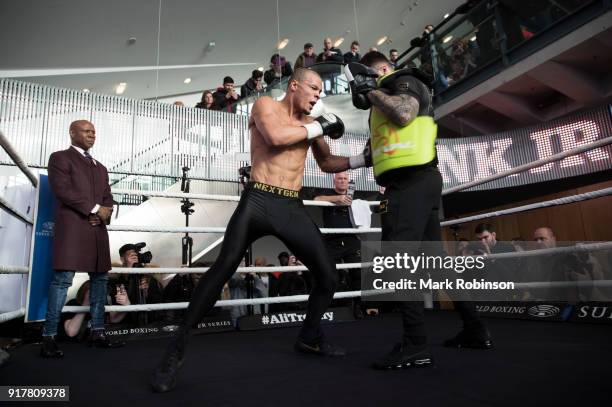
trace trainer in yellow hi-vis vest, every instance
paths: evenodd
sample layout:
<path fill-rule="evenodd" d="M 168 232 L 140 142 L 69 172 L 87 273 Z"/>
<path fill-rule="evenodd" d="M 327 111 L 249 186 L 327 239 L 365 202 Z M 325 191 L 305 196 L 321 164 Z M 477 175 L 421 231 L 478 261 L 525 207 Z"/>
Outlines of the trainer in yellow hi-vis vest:
<path fill-rule="evenodd" d="M 436 158 L 435 142 L 437 135 L 437 126 L 431 116 L 426 115 L 418 116 L 405 126 L 396 125 L 390 120 L 376 107 L 372 107 L 370 122 L 372 145 L 373 171 L 376 178 L 387 171 L 400 168 L 417 166 L 427 164 Z M 378 83 L 379 87 L 384 87 L 385 82 L 393 80 L 398 76 L 405 75 L 404 69 L 379 78 Z"/>

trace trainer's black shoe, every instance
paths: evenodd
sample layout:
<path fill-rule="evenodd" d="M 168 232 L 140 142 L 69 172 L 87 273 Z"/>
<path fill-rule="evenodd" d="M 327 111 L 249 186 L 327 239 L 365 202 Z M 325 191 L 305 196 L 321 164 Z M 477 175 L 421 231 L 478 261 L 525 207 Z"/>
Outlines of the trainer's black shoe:
<path fill-rule="evenodd" d="M 429 349 L 426 345 L 418 346 L 398 342 L 390 353 L 373 363 L 372 367 L 379 370 L 400 369 L 416 367 L 427 367 L 433 365 L 433 359 L 430 353 Z"/>
<path fill-rule="evenodd" d="M 184 355 L 185 345 L 184 338 L 179 337 L 172 341 L 167 350 L 162 360 L 155 370 L 152 377 L 151 384 L 153 391 L 160 393 L 172 391 L 176 386 L 178 372 L 183 364 L 184 360 Z"/>
<path fill-rule="evenodd" d="M 338 357 L 345 356 L 347 352 L 345 349 L 331 344 L 323 340 L 316 343 L 307 343 L 302 340 L 299 337 L 295 344 L 294 349 L 298 352 L 302 353 L 313 354 L 321 356 Z"/>
<path fill-rule="evenodd" d="M 483 349 L 491 349 L 493 345 L 489 331 L 484 328 L 480 329 L 464 329 L 461 331 L 454 337 L 445 341 L 443 345 L 446 347 L 462 348 Z"/>

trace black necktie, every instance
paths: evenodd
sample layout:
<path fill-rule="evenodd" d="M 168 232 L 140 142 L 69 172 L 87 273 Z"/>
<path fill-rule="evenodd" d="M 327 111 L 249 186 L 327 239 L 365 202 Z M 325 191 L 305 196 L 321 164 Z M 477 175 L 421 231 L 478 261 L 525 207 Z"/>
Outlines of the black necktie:
<path fill-rule="evenodd" d="M 84 155 L 92 165 L 95 165 L 95 163 L 92 156 L 86 151 L 85 150 Z"/>

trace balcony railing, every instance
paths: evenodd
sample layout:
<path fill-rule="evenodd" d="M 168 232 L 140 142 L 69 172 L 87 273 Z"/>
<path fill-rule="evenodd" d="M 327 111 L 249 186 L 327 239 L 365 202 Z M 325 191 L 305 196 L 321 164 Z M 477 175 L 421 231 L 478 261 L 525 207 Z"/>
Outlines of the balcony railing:
<path fill-rule="evenodd" d="M 417 67 L 432 78 L 436 105 L 440 105 L 510 66 L 554 41 L 568 34 L 580 26 L 609 11 L 612 3 L 605 0 L 547 1 L 530 2 L 521 0 L 515 2 L 486 0 L 479 2 L 469 2 L 461 6 L 450 16 L 437 25 L 432 32 L 411 40 L 411 47 L 400 55 L 399 67 Z"/>

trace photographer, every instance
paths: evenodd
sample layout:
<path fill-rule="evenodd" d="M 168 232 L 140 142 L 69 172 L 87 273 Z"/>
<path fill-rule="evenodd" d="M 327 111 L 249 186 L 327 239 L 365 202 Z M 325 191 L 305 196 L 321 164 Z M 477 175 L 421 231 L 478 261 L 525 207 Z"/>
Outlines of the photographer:
<path fill-rule="evenodd" d="M 163 300 L 163 291 L 158 281 L 150 274 L 128 274 L 121 276 L 115 283 L 115 288 L 110 292 L 114 303 L 122 305 L 137 304 L 148 304 L 161 303 Z M 147 244 L 143 242 L 141 243 L 123 245 L 119 250 L 122 266 L 126 268 L 144 268 L 146 264 L 150 263 L 152 259 L 152 255 L 150 251 L 142 253 L 140 252 Z M 157 312 L 132 312 L 126 320 L 138 324 L 145 324 L 160 319 Z M 127 292 L 127 298 L 124 296 Z"/>

